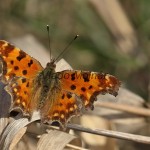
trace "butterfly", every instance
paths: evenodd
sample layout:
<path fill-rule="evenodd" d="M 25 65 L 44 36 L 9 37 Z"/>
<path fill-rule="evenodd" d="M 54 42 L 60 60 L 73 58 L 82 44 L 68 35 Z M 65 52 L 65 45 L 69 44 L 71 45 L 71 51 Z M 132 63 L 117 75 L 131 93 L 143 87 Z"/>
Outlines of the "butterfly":
<path fill-rule="evenodd" d="M 82 109 L 94 108 L 93 104 L 98 94 L 104 94 L 108 93 L 117 96 L 120 84 L 120 81 L 114 76 L 108 74 L 95 72 L 75 70 L 66 70 L 58 72 L 55 71 L 56 66 L 55 61 L 48 62 L 45 68 L 42 67 L 40 63 L 35 59 L 27 54 L 22 50 L 18 48 L 6 41 L 0 39 L 0 62 L 1 66 L 0 79 L 6 85 L 5 89 L 11 96 L 12 103 L 10 111 L 18 109 L 22 112 L 23 116 L 28 116 L 30 119 L 32 116 L 34 111 L 39 111 L 42 124 L 44 122 L 51 123 L 55 121 L 59 122 L 64 127 L 73 116 L 77 116 L 81 114 Z"/>

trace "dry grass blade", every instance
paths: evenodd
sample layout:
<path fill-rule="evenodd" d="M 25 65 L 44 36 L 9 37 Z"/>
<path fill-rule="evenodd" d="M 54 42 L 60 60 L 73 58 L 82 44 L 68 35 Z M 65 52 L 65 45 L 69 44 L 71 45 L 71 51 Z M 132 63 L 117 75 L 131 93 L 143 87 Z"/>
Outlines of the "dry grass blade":
<path fill-rule="evenodd" d="M 115 138 L 126 140 L 137 142 L 146 144 L 150 144 L 150 137 L 143 136 L 139 135 L 135 135 L 127 133 L 120 132 L 107 130 L 99 129 L 94 129 L 86 128 L 76 124 L 68 124 L 67 127 L 71 129 L 80 131 L 88 133 L 92 133 L 93 134 L 105 136 Z"/>
<path fill-rule="evenodd" d="M 135 52 L 135 48 L 137 45 L 137 38 L 136 38 L 134 29 L 131 24 L 124 11 L 121 5 L 120 4 L 119 0 L 110 0 L 112 1 L 107 0 L 103 1 L 95 0 L 90 0 L 91 4 L 95 7 L 95 9 L 98 13 L 103 19 L 107 26 L 109 28 L 113 35 L 116 39 L 117 45 L 122 52 L 128 54 L 132 54 Z"/>
<path fill-rule="evenodd" d="M 13 139 L 9 148 L 9 150 L 13 150 L 22 137 L 25 133 L 27 129 L 27 127 L 23 127 L 25 128 L 21 128 L 20 131 L 17 132 L 17 133 Z"/>
<path fill-rule="evenodd" d="M 6 126 L 7 126 L 8 122 L 8 118 L 0 118 L 0 136 L 1 134 Z"/>
<path fill-rule="evenodd" d="M 25 127 L 27 125 L 34 121 L 38 120 L 39 119 L 39 115 L 35 113 L 34 114 L 31 121 L 30 122 L 28 118 L 20 118 L 20 115 L 17 117 L 21 119 L 17 119 L 11 122 L 4 131 L 1 137 L 0 144 L 0 149 L 7 150 L 8 150 L 10 146 L 12 143 L 13 139 L 15 136 L 17 134 L 22 131 L 20 130 Z M 25 131 L 23 130 L 22 130 L 23 132 Z"/>
<path fill-rule="evenodd" d="M 47 134 L 42 135 L 38 143 L 37 149 L 40 150 L 47 150 L 49 149 L 54 150 L 52 149 L 57 150 L 62 150 L 66 145 L 67 144 L 71 141 L 76 138 L 75 136 L 68 134 L 67 133 L 55 130 L 51 130 L 47 132 L 49 133 Z"/>
<path fill-rule="evenodd" d="M 84 148 L 83 148 L 69 144 L 68 144 L 65 146 L 74 150 L 89 150 Z"/>
<path fill-rule="evenodd" d="M 8 95 L 6 91 L 4 89 L 4 83 L 3 85 L 0 81 L 0 135 L 2 133 L 4 128 L 6 127 L 8 123 L 8 119 L 9 113 L 8 111 L 10 106 L 10 95 Z"/>

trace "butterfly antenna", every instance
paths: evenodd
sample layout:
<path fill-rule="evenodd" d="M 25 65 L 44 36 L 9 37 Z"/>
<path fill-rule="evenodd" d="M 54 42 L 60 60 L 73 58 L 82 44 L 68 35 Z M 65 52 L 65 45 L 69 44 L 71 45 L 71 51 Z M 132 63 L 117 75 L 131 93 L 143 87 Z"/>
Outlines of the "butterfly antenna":
<path fill-rule="evenodd" d="M 70 46 L 79 36 L 80 35 L 76 35 L 69 43 L 62 51 L 58 56 L 57 58 L 56 56 L 55 62 L 67 51 Z"/>
<path fill-rule="evenodd" d="M 51 42 L 50 38 L 49 25 L 47 25 L 48 38 L 49 47 L 50 57 L 50 63 L 52 61 L 51 48 L 50 44 Z"/>

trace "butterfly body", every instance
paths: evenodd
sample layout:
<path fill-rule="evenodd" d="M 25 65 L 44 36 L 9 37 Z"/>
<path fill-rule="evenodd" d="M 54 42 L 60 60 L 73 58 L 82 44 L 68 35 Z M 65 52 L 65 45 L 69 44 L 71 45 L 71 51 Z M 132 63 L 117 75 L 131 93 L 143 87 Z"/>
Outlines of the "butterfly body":
<path fill-rule="evenodd" d="M 45 69 L 42 70 L 34 80 L 33 92 L 36 94 L 36 90 L 37 92 L 39 87 L 40 89 L 40 95 L 37 101 L 39 101 L 38 108 L 38 109 L 42 108 L 42 104 L 43 106 L 48 96 L 48 100 L 50 101 L 50 98 L 54 95 L 54 91 L 56 91 L 60 90 L 60 85 L 59 80 L 54 76 L 56 76 L 55 71 L 55 69 L 56 65 L 52 62 L 53 63 L 48 63 Z"/>
<path fill-rule="evenodd" d="M 22 111 L 24 116 L 32 117 L 33 111 L 39 111 L 40 113 L 42 122 L 50 122 L 57 121 L 64 125 L 74 116 L 80 115 L 83 108 L 87 109 L 88 108 L 93 109 L 93 102 L 95 101 L 98 94 L 104 94 L 108 93 L 116 96 L 120 85 L 120 81 L 115 77 L 111 75 L 107 74 L 87 71 L 71 70 L 65 70 L 60 72 L 56 72 L 55 69 L 56 65 L 53 61 L 47 64 L 46 68 L 43 68 L 39 62 L 35 59 L 30 56 L 23 51 L 7 42 L 0 40 L 0 52 L 1 68 L 1 72 L 0 76 L 2 82 L 6 84 L 5 90 L 11 95 L 12 103 L 11 110 L 18 109 Z"/>

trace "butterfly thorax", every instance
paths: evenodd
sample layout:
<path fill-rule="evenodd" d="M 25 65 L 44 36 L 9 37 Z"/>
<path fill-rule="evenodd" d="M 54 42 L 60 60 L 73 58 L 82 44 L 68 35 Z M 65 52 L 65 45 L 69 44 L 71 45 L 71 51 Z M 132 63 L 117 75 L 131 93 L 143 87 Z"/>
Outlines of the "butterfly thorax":
<path fill-rule="evenodd" d="M 60 82 L 57 77 L 57 75 L 55 71 L 55 69 L 56 65 L 52 62 L 51 62 L 47 64 L 46 68 L 39 73 L 34 82 L 35 82 L 33 89 L 33 93 L 35 94 L 34 98 L 35 97 L 37 98 L 39 103 L 38 102 L 37 108 L 40 109 L 44 106 L 45 103 L 49 103 L 53 104 L 54 100 L 58 94 L 58 93 L 61 89 L 60 86 Z"/>

